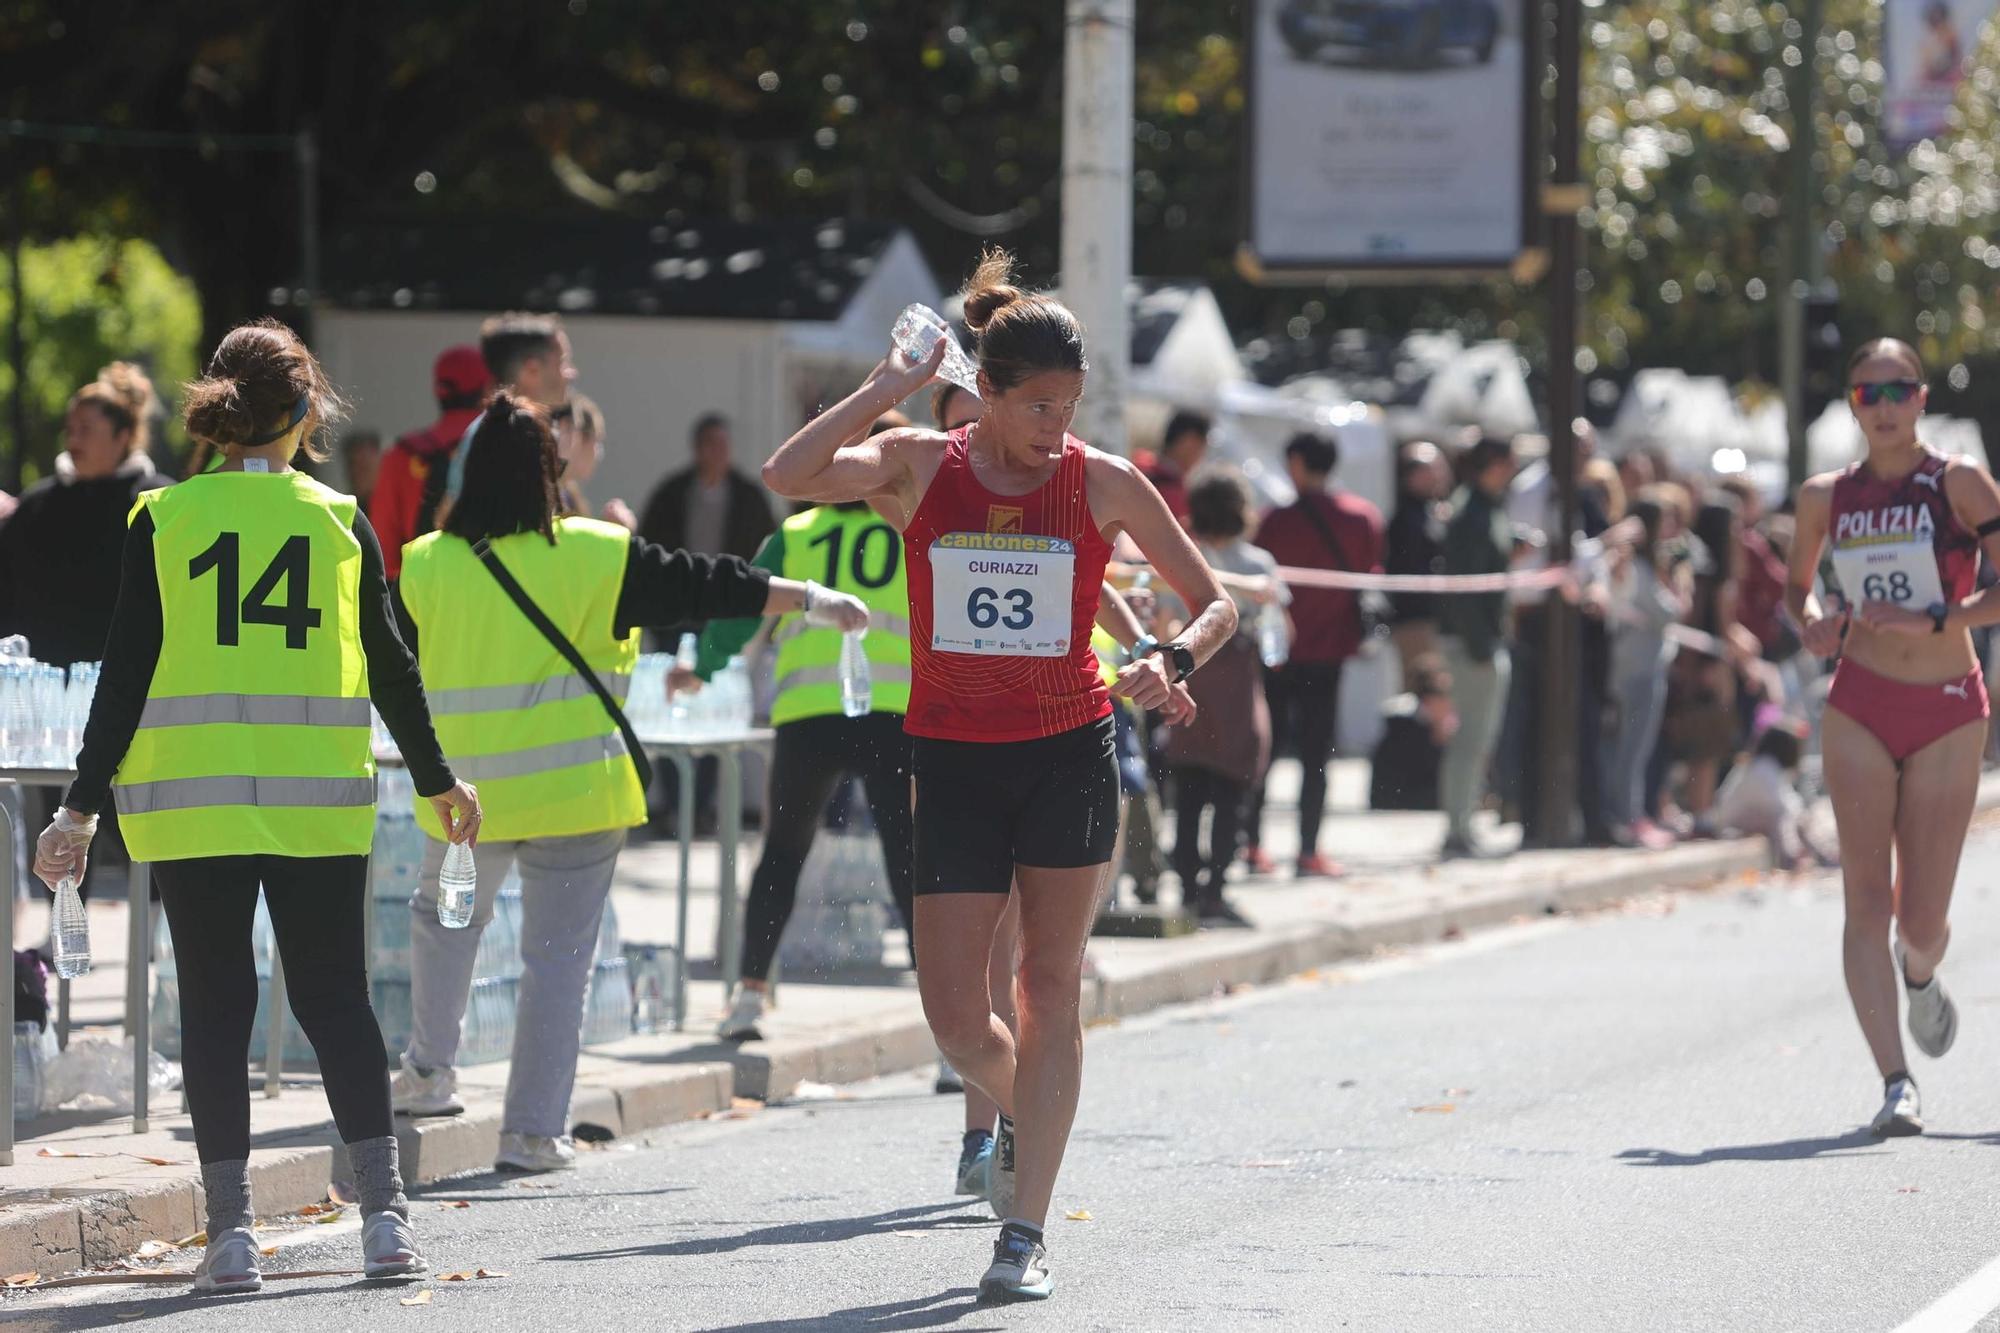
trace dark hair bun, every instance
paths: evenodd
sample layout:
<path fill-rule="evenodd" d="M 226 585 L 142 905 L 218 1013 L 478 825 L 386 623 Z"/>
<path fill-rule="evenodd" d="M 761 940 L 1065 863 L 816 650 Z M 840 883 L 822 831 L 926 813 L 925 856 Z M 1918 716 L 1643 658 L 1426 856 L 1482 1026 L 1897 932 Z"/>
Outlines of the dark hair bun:
<path fill-rule="evenodd" d="M 190 435 L 219 447 L 244 444 L 257 434 L 257 424 L 254 413 L 238 381 L 228 377 L 206 377 L 188 384 L 183 395 L 186 427 Z"/>
<path fill-rule="evenodd" d="M 990 246 L 983 252 L 979 263 L 963 289 L 964 317 L 968 330 L 977 335 L 983 332 L 999 311 L 1024 298 L 1026 294 L 1012 284 L 1013 258 L 1004 250 Z"/>

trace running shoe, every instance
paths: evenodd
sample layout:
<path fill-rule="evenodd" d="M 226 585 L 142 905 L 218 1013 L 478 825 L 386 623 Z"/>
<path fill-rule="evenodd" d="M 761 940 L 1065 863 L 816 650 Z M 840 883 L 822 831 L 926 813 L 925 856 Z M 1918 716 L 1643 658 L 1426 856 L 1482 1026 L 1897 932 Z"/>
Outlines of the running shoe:
<path fill-rule="evenodd" d="M 1276 862 L 1256 844 L 1249 844 L 1244 848 L 1242 859 L 1249 873 L 1255 875 L 1272 875 L 1277 873 L 1278 867 Z"/>
<path fill-rule="evenodd" d="M 233 1228 L 224 1231 L 209 1240 L 202 1260 L 195 1273 L 193 1288 L 196 1293 L 222 1295 L 261 1291 L 262 1284 L 258 1246 L 254 1234 L 247 1228 Z"/>
<path fill-rule="evenodd" d="M 1219 897 L 1211 901 L 1200 904 L 1196 910 L 1198 925 L 1204 929 L 1233 928 L 1249 928 L 1253 925 L 1235 906 L 1226 900 Z"/>
<path fill-rule="evenodd" d="M 1958 1024 L 1958 1013 L 1955 1005 L 1936 973 L 1921 987 L 1908 982 L 1905 950 L 1899 939 L 1895 946 L 1896 965 L 1903 978 L 1908 1000 L 1907 1027 L 1916 1045 L 1927 1056 L 1937 1058 L 1947 1053 L 1954 1043 Z"/>
<path fill-rule="evenodd" d="M 494 1162 L 495 1170 L 534 1173 L 576 1169 L 576 1154 L 573 1142 L 568 1136 L 554 1137 L 530 1135 L 511 1131 L 503 1131 L 500 1136 L 499 1149 Z"/>
<path fill-rule="evenodd" d="M 1016 1196 L 1016 1150 L 1014 1121 L 1004 1114 L 999 1117 L 990 1170 L 988 1197 L 994 1215 L 1004 1221 L 1013 1213 Z"/>
<path fill-rule="evenodd" d="M 374 1280 L 420 1275 L 428 1271 L 428 1264 L 419 1250 L 410 1223 L 399 1213 L 385 1210 L 371 1215 L 365 1220 L 363 1233 L 364 1278 Z"/>
<path fill-rule="evenodd" d="M 1047 1263 L 1045 1247 L 1039 1235 L 1016 1224 L 1003 1225 L 994 1248 L 994 1260 L 980 1283 L 979 1300 L 983 1303 L 1008 1303 L 1046 1299 L 1052 1295 L 1053 1283 Z"/>
<path fill-rule="evenodd" d="M 1906 1077 L 1894 1080 L 1887 1085 L 1884 1104 L 1871 1123 L 1871 1132 L 1878 1137 L 1895 1137 L 1920 1135 L 1923 1131 L 1918 1090 L 1914 1081 Z"/>
<path fill-rule="evenodd" d="M 940 1055 L 933 1090 L 938 1094 L 961 1094 L 966 1090 L 963 1078 L 945 1058 Z"/>
<path fill-rule="evenodd" d="M 402 1056 L 401 1067 L 391 1080 L 392 1107 L 396 1115 L 415 1117 L 449 1116 L 462 1114 L 466 1108 L 457 1093 L 455 1070 L 448 1066 L 426 1070 L 414 1064 L 407 1053 Z"/>
<path fill-rule="evenodd" d="M 955 1190 L 956 1195 L 986 1197 L 991 1191 L 994 1150 L 994 1137 L 984 1131 L 974 1130 L 966 1134 L 958 1163 Z"/>
<path fill-rule="evenodd" d="M 1296 866 L 1296 875 L 1301 878 L 1312 877 L 1339 878 L 1346 876 L 1346 869 L 1341 863 L 1316 853 L 1300 856 Z"/>
<path fill-rule="evenodd" d="M 732 1007 L 717 1029 L 718 1036 L 724 1041 L 741 1042 L 763 1040 L 758 1024 L 764 1012 L 765 996 L 763 991 L 746 986 L 739 986 Z"/>

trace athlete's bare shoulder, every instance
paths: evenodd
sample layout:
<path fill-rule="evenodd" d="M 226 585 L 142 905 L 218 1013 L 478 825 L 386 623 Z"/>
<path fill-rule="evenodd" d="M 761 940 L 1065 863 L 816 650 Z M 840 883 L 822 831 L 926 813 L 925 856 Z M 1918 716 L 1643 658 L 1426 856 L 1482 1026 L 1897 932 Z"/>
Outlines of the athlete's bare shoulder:
<path fill-rule="evenodd" d="M 1084 444 L 1083 448 L 1087 482 L 1095 489 L 1100 486 L 1123 489 L 1139 484 L 1148 484 L 1139 469 L 1127 458 Z"/>
<path fill-rule="evenodd" d="M 1797 495 L 1797 505 L 1802 508 L 1809 504 L 1822 511 L 1829 509 L 1836 483 L 1843 474 L 1840 470 L 1813 475 L 1801 485 Z"/>

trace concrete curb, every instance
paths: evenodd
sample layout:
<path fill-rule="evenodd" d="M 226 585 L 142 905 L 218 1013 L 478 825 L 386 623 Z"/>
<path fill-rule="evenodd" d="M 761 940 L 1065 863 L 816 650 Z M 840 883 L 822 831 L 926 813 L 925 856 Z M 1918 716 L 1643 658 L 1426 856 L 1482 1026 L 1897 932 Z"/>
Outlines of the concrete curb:
<path fill-rule="evenodd" d="M 1556 874 L 1543 883 L 1444 889 L 1412 911 L 1407 902 L 1371 921 L 1204 935 L 1180 942 L 1153 967 L 1099 980 L 1085 994 L 1085 1020 L 1126 1017 L 1206 997 L 1228 986 L 1269 982 L 1381 948 L 1424 942 L 1518 918 L 1603 905 L 1644 892 L 1695 886 L 1767 865 L 1761 839 L 1688 844 L 1616 865 Z M 636 1063 L 578 1086 L 574 1115 L 623 1137 L 729 1109 L 733 1096 L 782 1101 L 804 1082 L 849 1083 L 921 1067 L 936 1059 L 936 1049 L 922 1019 L 897 1017 L 812 1039 L 698 1048 L 671 1061 Z M 199 1181 L 136 1178 L 98 1183 L 69 1197 L 9 1205 L 0 1216 L 0 1272 L 60 1272 L 123 1258 L 147 1239 L 172 1241 L 201 1230 L 204 1203 Z M 497 1148 L 501 1110 L 497 1103 L 479 1103 L 458 1117 L 398 1122 L 403 1174 L 411 1188 L 489 1167 Z M 328 1126 L 323 1136 L 253 1152 L 252 1177 L 256 1208 L 265 1217 L 291 1212 L 324 1198 L 328 1184 L 348 1174 Z M 2000 804 L 1999 787 L 1981 806 Z"/>

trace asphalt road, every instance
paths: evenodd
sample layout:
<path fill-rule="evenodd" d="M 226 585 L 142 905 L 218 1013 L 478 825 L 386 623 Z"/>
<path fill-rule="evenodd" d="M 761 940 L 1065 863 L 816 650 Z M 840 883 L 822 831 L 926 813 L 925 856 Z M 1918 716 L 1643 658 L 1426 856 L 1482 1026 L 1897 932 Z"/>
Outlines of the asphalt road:
<path fill-rule="evenodd" d="M 1931 1134 L 1883 1144 L 1861 1132 L 1880 1096 L 1840 984 L 1838 891 L 1828 879 L 1680 896 L 1572 921 L 1538 923 L 1094 1030 L 1088 1044 L 1086 1097 L 1050 1232 L 1057 1296 L 1045 1305 L 991 1311 L 973 1304 L 993 1225 L 949 1194 L 959 1110 L 914 1076 L 877 1082 L 843 1096 L 685 1126 L 588 1156 L 580 1172 L 532 1183 L 478 1176 L 424 1192 L 414 1214 L 439 1270 L 502 1269 L 506 1278 L 378 1291 L 336 1279 L 272 1283 L 261 1296 L 210 1304 L 161 1290 L 117 1288 L 5 1298 L 0 1324 L 29 1331 L 125 1327 L 237 1329 L 621 1330 L 1460 1328 L 1896 1329 L 2000 1256 L 2000 980 L 2000 902 L 1989 872 L 2000 837 L 1988 829 L 1969 847 L 1947 977 L 1964 1011 L 1959 1045 L 1944 1061 L 1918 1063 Z M 270 1269 L 350 1266 L 359 1237 L 341 1225 L 300 1230 Z M 1914 1329 L 2000 1327 L 2000 1268 Z M 398 1305 L 428 1288 L 429 1306 Z"/>

